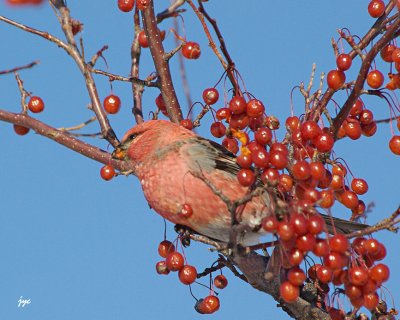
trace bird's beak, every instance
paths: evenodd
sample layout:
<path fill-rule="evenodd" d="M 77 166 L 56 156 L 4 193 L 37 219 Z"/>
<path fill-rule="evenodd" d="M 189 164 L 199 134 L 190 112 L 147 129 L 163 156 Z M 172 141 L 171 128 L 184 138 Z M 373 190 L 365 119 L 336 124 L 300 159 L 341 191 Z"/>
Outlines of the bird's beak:
<path fill-rule="evenodd" d="M 124 160 L 126 156 L 127 152 L 127 146 L 125 146 L 122 144 L 121 144 L 117 146 L 113 152 L 112 155 L 113 158 L 119 160 Z"/>

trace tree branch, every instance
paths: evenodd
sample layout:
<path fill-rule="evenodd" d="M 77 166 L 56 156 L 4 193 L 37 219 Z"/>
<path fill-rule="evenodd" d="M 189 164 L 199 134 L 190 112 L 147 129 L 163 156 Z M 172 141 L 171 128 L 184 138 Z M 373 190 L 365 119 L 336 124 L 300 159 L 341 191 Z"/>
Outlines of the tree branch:
<path fill-rule="evenodd" d="M 154 11 L 153 0 L 149 0 L 149 4 L 147 8 L 142 11 L 142 18 L 150 49 L 154 63 L 160 82 L 160 88 L 162 96 L 166 105 L 166 108 L 171 121 L 178 123 L 182 120 L 182 113 L 172 80 L 168 62 L 164 58 L 165 51 L 164 50 L 161 38 L 157 25 L 157 20 Z"/>
<path fill-rule="evenodd" d="M 29 128 L 33 130 L 38 134 L 54 141 L 68 148 L 89 158 L 104 164 L 111 164 L 114 168 L 119 170 L 122 172 L 126 172 L 130 170 L 132 166 L 127 162 L 116 160 L 111 157 L 111 154 L 99 148 L 84 142 L 72 136 L 66 131 L 59 130 L 25 114 L 19 113 L 14 113 L 3 110 L 0 109 L 0 120 Z"/>

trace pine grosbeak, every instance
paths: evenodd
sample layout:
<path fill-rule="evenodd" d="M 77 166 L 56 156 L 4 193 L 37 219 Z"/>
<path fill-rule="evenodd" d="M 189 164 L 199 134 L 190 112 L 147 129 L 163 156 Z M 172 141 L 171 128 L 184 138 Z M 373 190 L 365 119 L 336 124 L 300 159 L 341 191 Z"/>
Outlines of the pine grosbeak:
<path fill-rule="evenodd" d="M 150 206 L 158 213 L 171 222 L 189 227 L 199 233 L 221 241 L 228 242 L 231 228 L 231 215 L 226 204 L 214 191 L 218 190 L 230 200 L 239 200 L 249 193 L 249 188 L 239 184 L 236 174 L 240 169 L 235 160 L 235 156 L 222 146 L 214 142 L 201 137 L 179 125 L 163 120 L 152 120 L 133 127 L 124 136 L 120 144 L 113 153 L 114 157 L 131 161 L 135 175 L 139 178 L 145 196 Z M 240 235 L 239 241 L 246 244 L 255 243 L 263 233 L 261 222 L 264 217 L 274 213 L 275 206 L 269 191 L 265 188 L 261 194 L 254 197 L 248 202 L 237 209 L 236 218 L 240 225 L 247 226 L 247 232 Z M 349 232 L 355 229 L 361 229 L 363 225 L 335 218 L 335 228 L 341 232 Z M 184 204 L 191 206 L 193 213 L 189 218 L 182 217 L 180 213 Z M 207 185 L 206 181 L 214 186 L 214 190 Z M 325 220 L 329 223 L 329 217 L 325 216 Z"/>

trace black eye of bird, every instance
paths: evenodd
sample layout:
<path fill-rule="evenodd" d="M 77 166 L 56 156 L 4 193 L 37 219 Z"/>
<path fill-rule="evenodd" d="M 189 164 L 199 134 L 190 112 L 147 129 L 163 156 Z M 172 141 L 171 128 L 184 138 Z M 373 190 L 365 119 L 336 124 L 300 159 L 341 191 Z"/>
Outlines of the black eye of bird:
<path fill-rule="evenodd" d="M 131 140 L 135 139 L 137 135 L 136 134 L 132 134 L 129 136 L 129 140 Z"/>

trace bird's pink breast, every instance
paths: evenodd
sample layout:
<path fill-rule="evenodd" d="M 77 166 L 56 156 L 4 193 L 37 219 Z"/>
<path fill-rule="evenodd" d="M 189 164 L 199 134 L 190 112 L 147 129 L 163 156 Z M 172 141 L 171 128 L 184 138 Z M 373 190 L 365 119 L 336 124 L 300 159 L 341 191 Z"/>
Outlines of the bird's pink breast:
<path fill-rule="evenodd" d="M 186 160 L 179 157 L 174 153 L 169 153 L 161 159 L 156 158 L 150 159 L 140 165 L 137 171 L 146 198 L 150 206 L 158 213 L 168 220 L 176 224 L 180 224 L 185 225 L 207 236 L 225 241 L 229 240 L 229 230 L 231 226 L 231 217 L 226 205 L 202 180 L 192 175 Z M 215 170 L 212 172 L 202 172 L 209 181 L 231 199 L 237 199 L 245 195 L 247 190 L 239 185 L 235 177 L 228 176 L 223 171 Z M 253 201 L 246 205 L 243 215 L 244 220 L 252 220 L 262 212 L 266 215 L 267 208 L 259 201 Z M 183 204 L 189 204 L 193 211 L 193 215 L 187 219 L 183 218 L 179 215 Z"/>

